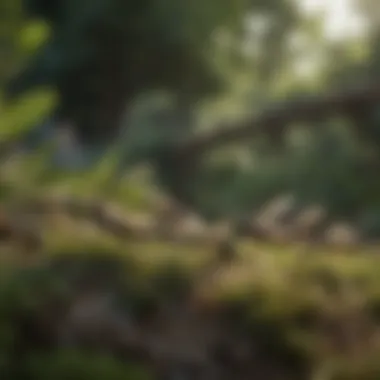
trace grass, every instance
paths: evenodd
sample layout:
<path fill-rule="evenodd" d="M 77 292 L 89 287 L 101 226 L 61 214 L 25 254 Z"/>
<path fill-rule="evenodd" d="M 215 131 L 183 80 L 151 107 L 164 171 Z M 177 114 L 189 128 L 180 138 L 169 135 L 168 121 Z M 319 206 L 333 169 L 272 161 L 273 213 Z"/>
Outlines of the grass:
<path fill-rule="evenodd" d="M 196 282 L 197 301 L 201 308 L 209 310 L 216 322 L 222 320 L 234 334 L 241 334 L 259 347 L 265 362 L 285 373 L 290 368 L 291 376 L 284 375 L 284 379 L 295 380 L 380 380 L 380 278 L 378 271 L 380 260 L 376 247 L 358 251 L 317 247 L 309 249 L 302 246 L 261 244 L 247 240 L 241 240 L 238 244 L 239 259 L 234 263 L 220 270 L 208 279 L 198 280 L 199 271 L 213 259 L 215 252 L 211 246 L 187 246 L 176 243 L 146 242 L 129 242 L 121 241 L 100 231 L 87 228 L 72 222 L 62 221 L 57 223 L 47 223 L 44 230 L 45 248 L 37 260 L 50 260 L 71 256 L 81 262 L 82 258 L 95 258 L 104 255 L 122 261 L 126 279 L 130 275 L 138 284 L 133 302 L 143 304 L 158 296 L 162 297 L 180 288 L 188 281 Z M 138 193 L 134 184 L 124 190 L 122 203 L 133 209 L 144 210 L 149 207 L 149 197 Z M 16 268 L 26 263 L 17 253 L 17 247 L 0 248 L 3 271 L 11 267 Z M 79 186 L 76 192 L 80 194 L 83 189 Z M 273 380 L 269 375 L 265 379 Z"/>
<path fill-rule="evenodd" d="M 241 241 L 238 248 L 240 256 L 236 263 L 219 271 L 209 281 L 199 284 L 198 293 L 203 305 L 213 305 L 220 317 L 236 327 L 244 328 L 245 334 L 256 340 L 260 338 L 268 356 L 276 363 L 276 356 L 284 357 L 285 353 L 297 352 L 317 369 L 309 375 L 322 380 L 370 380 L 379 378 L 380 364 L 374 359 L 380 355 L 380 279 L 378 272 L 380 257 L 374 252 L 352 252 L 320 250 L 309 252 L 301 247 L 263 245 L 247 241 Z M 64 254 L 93 257 L 106 252 L 109 257 L 116 257 L 127 262 L 133 262 L 141 280 L 150 283 L 156 274 L 173 264 L 195 278 L 200 269 L 213 258 L 214 252 L 210 247 L 189 247 L 174 243 L 159 243 L 155 242 L 125 243 L 101 233 L 86 236 L 79 228 L 67 228 L 47 233 L 45 258 L 59 257 Z M 170 291 L 166 288 L 160 288 L 162 292 Z M 177 281 L 172 287 L 179 286 Z"/>

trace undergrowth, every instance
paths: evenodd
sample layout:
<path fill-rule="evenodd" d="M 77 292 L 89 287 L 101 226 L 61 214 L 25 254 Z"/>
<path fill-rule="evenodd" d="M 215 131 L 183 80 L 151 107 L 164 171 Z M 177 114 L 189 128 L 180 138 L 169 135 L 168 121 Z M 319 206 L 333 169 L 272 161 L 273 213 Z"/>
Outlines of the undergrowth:
<path fill-rule="evenodd" d="M 234 336 L 243 336 L 256 346 L 260 359 L 280 368 L 283 373 L 289 372 L 289 378 L 333 380 L 370 380 L 379 378 L 380 366 L 376 358 L 380 353 L 380 280 L 377 270 L 380 258 L 370 252 L 345 253 L 341 252 L 312 252 L 285 248 L 264 246 L 243 242 L 239 246 L 240 258 L 235 263 L 218 271 L 211 280 L 197 287 L 199 308 L 211 310 L 211 317 Z M 83 351 L 67 351 L 57 348 L 47 350 L 49 329 L 45 328 L 32 334 L 25 332 L 25 321 L 33 321 L 41 310 L 52 303 L 54 319 L 78 293 L 78 289 L 89 283 L 97 289 L 106 289 L 116 295 L 118 307 L 131 313 L 138 322 L 149 320 L 163 302 L 176 302 L 185 297 L 197 282 L 200 271 L 213 257 L 213 250 L 184 247 L 178 244 L 148 243 L 121 243 L 106 236 L 89 239 L 63 235 L 50 238 L 42 255 L 31 262 L 4 260 L 0 285 L 0 351 L 2 371 L 13 379 L 46 379 L 54 376 L 61 379 L 72 377 L 79 380 L 102 378 L 117 379 L 122 378 L 143 379 L 145 375 L 134 375 L 141 370 L 125 365 L 108 355 Z"/>

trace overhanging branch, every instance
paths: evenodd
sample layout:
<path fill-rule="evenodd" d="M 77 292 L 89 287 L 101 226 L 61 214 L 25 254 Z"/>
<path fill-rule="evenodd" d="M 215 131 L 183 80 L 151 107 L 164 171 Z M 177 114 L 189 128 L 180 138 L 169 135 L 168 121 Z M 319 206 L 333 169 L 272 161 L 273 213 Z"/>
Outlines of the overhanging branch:
<path fill-rule="evenodd" d="M 231 123 L 227 125 L 222 124 L 211 132 L 206 134 L 202 134 L 189 141 L 183 143 L 178 147 L 179 153 L 192 156 L 199 155 L 206 151 L 213 148 L 256 136 L 260 134 L 268 135 L 273 137 L 281 133 L 288 124 L 296 122 L 306 122 L 313 121 L 341 114 L 350 116 L 351 112 L 358 108 L 372 106 L 380 101 L 380 83 L 377 82 L 370 85 L 366 85 L 342 92 L 328 94 L 324 96 L 305 98 L 290 102 L 287 102 L 276 105 L 258 115 L 236 123 Z"/>

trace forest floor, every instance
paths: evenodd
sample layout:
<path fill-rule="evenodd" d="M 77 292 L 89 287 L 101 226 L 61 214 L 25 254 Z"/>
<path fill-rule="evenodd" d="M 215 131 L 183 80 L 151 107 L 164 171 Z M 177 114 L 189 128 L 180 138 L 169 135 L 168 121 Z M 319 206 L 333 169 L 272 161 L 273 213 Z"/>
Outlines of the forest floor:
<path fill-rule="evenodd" d="M 13 316 L 11 324 L 21 341 L 29 347 L 46 348 L 47 341 L 56 348 L 91 347 L 96 350 L 111 352 L 122 359 L 140 362 L 152 373 L 153 378 L 175 379 L 185 375 L 187 379 L 332 380 L 380 380 L 380 277 L 378 271 L 380 260 L 377 247 L 357 250 L 337 249 L 292 244 L 280 245 L 259 243 L 249 239 L 241 239 L 237 245 L 237 257 L 229 263 L 218 263 L 212 243 L 192 245 L 177 242 L 135 241 L 120 239 L 83 223 L 47 220 L 44 226 L 44 246 L 40 252 L 27 254 L 14 245 L 4 246 L 0 249 L 4 281 L 0 304 L 5 301 Z M 20 315 L 34 328 L 32 337 L 19 326 Z M 44 270 L 51 275 L 42 280 L 32 275 Z M 22 286 L 13 286 L 19 273 L 23 275 Z M 14 302 L 9 304 L 9 291 Z M 36 331 L 44 337 L 36 337 Z"/>

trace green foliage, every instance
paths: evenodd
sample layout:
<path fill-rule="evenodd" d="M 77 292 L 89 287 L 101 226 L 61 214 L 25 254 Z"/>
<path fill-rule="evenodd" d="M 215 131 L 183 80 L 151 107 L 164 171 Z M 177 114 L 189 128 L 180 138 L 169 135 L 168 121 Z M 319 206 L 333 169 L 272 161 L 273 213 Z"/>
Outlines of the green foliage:
<path fill-rule="evenodd" d="M 2 15 L 6 20 L 2 20 L 2 25 L 0 38 L 2 42 L 1 51 L 2 55 L 6 55 L 7 59 L 3 61 L 0 71 L 0 106 L 2 113 L 0 124 L 0 141 L 4 142 L 18 137 L 27 131 L 47 115 L 56 104 L 56 99 L 53 91 L 45 88 L 31 91 L 21 94 L 21 97 L 14 102 L 7 102 L 4 98 L 4 85 L 9 78 L 15 76 L 22 67 L 27 64 L 31 57 L 45 44 L 49 37 L 49 28 L 45 23 L 37 20 L 25 20 L 23 11 L 20 1 L 8 1 L 4 0 L 2 3 L 4 8 Z"/>
<path fill-rule="evenodd" d="M 10 139 L 19 137 L 24 133 L 28 131 L 42 120 L 52 109 L 56 102 L 54 92 L 45 90 L 38 91 L 33 91 L 29 94 L 25 94 L 14 103 L 9 105 L 2 106 L 4 109 L 0 122 L 0 141 L 6 141 Z"/>
<path fill-rule="evenodd" d="M 10 94 L 17 95 L 32 87 L 50 84 L 56 85 L 61 98 L 60 117 L 67 118 L 75 123 L 84 140 L 101 143 L 100 138 L 114 137 L 119 129 L 120 117 L 125 107 L 129 107 L 136 97 L 150 90 L 166 90 L 178 96 L 187 104 L 193 106 L 202 98 L 232 88 L 237 74 L 252 72 L 252 65 L 257 66 L 257 62 L 248 59 L 240 52 L 241 41 L 246 37 L 245 22 L 250 12 L 268 21 L 265 33 L 253 37 L 260 41 L 259 71 L 267 76 L 277 70 L 276 62 L 285 55 L 281 48 L 288 33 L 298 27 L 299 16 L 292 1 L 284 0 L 267 3 L 242 0 L 231 2 L 210 0 L 181 3 L 171 0 L 149 1 L 143 4 L 136 1 L 126 3 L 120 0 L 74 1 L 58 1 L 49 7 L 41 0 L 24 0 L 27 14 L 47 21 L 52 28 L 52 38 L 21 76 L 9 86 Z M 91 99 L 92 114 L 88 114 L 82 108 L 83 98 Z M 106 104 L 105 96 L 107 92 L 113 99 L 112 111 Z M 111 57 L 112 64 L 103 60 L 105 54 Z M 232 42 L 227 45 L 222 42 L 224 36 Z M 98 76 L 103 76 L 102 83 L 97 80 Z"/>
<path fill-rule="evenodd" d="M 124 134 L 93 170 L 66 175 L 50 167 L 51 147 L 47 146 L 10 164 L 9 182 L 0 186 L 0 198 L 18 198 L 64 188 L 73 194 L 108 197 L 137 209 L 150 211 L 152 182 L 128 177 L 114 182 L 110 180 L 122 160 L 125 169 L 152 158 L 157 170 L 157 156 L 169 146 L 192 135 L 197 127 L 251 110 L 258 112 L 273 100 L 322 89 L 333 82 L 345 85 L 370 70 L 376 73 L 375 37 L 360 45 L 351 41 L 334 47 L 322 41 L 320 25 L 303 19 L 292 1 L 190 1 L 186 3 L 172 0 L 147 1 L 95 0 L 25 1 L 27 7 L 23 10 L 19 1 L 4 0 L 5 17 L 0 22 L 2 57 L 0 64 L 1 96 L 0 142 L 16 139 L 59 105 L 61 116 L 77 121 L 86 141 L 115 135 L 127 105 Z M 377 258 L 362 251 L 349 257 L 338 252 L 316 252 L 304 257 L 284 248 L 273 253 L 273 247 L 242 246 L 242 264 L 233 265 L 204 291 L 216 299 L 221 313 L 211 316 L 235 337 L 243 335 L 258 351 L 262 358 L 284 374 L 288 371 L 304 378 L 311 366 L 331 370 L 324 380 L 371 380 L 378 377 L 378 346 L 365 346 L 366 336 L 360 334 L 354 344 L 358 360 L 331 348 L 337 340 L 338 326 L 349 326 L 344 335 L 357 328 L 377 334 L 380 317 L 380 287 Z M 210 257 L 208 250 L 160 243 L 124 244 L 98 233 L 96 237 L 88 237 L 75 227 L 65 234 L 48 225 L 46 233 L 47 262 L 56 264 L 28 270 L 2 265 L 0 276 L 0 376 L 10 373 L 12 379 L 94 379 L 150 379 L 149 375 L 131 363 L 122 363 L 106 355 L 75 350 L 53 350 L 49 353 L 38 351 L 23 329 L 25 320 L 31 323 L 53 304 L 58 314 L 75 296 L 82 278 L 95 278 L 98 286 L 110 289 L 117 300 L 117 307 L 140 321 L 151 318 L 162 301 L 174 303 L 187 295 L 194 284 L 200 262 Z M 306 137 L 286 142 L 276 153 L 271 143 L 258 141 L 247 148 L 248 166 L 236 161 L 236 150 L 221 152 L 225 157 L 203 162 L 195 176 L 190 175 L 181 189 L 204 215 L 233 216 L 249 212 L 281 192 L 294 192 L 301 202 L 320 202 L 340 217 L 354 216 L 371 209 L 365 220 L 371 233 L 378 235 L 379 182 L 376 170 L 360 170 L 361 165 L 368 163 L 367 146 L 378 152 L 378 121 L 371 110 L 372 118 L 357 121 L 368 131 L 363 141 L 356 138 L 352 120 L 309 123 L 318 130 Z M 321 52 L 326 61 L 309 80 L 301 80 L 294 67 L 297 59 L 289 43 L 294 31 L 308 36 L 306 45 Z M 269 25 L 264 33 L 254 32 L 250 41 L 258 46 L 259 54 L 247 57 L 240 51 L 247 8 Z M 180 178 L 169 152 L 162 160 L 159 175 L 167 189 L 178 189 Z M 4 96 L 3 85 L 9 77 L 17 78 L 10 87 L 17 97 L 11 101 Z M 208 103 L 193 101 L 222 89 L 226 90 Z M 23 357 L 15 357 L 14 348 L 22 348 Z M 48 333 L 48 329 L 39 329 L 35 335 Z M 323 329 L 335 322 L 335 329 Z"/>

